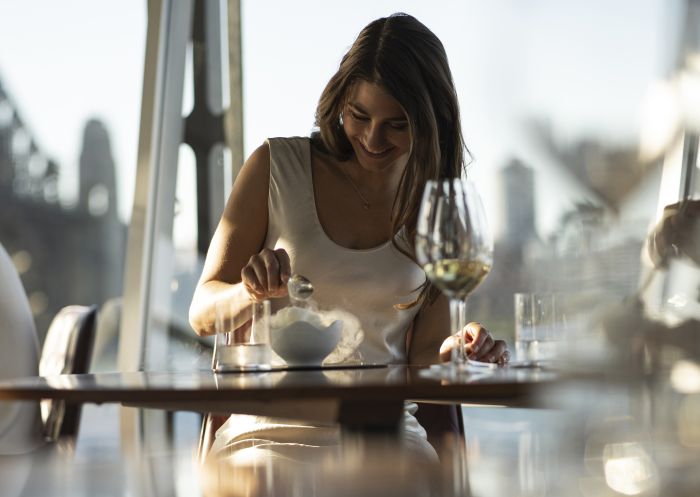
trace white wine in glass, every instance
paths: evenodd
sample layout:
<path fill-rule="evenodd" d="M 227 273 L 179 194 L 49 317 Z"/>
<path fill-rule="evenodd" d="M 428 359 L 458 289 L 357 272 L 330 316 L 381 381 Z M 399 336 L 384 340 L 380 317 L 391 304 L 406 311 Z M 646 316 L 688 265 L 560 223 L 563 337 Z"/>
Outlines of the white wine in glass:
<path fill-rule="evenodd" d="M 473 183 L 463 179 L 430 180 L 426 184 L 418 217 L 416 239 L 416 256 L 430 281 L 450 299 L 451 328 L 453 333 L 459 331 L 460 340 L 457 347 L 453 348 L 451 360 L 456 367 L 463 367 L 467 361 L 462 330 L 465 324 L 465 300 L 489 273 L 493 259 L 493 245 L 482 201 Z"/>
<path fill-rule="evenodd" d="M 423 267 L 429 279 L 432 281 L 448 295 L 453 294 L 461 298 L 466 298 L 481 282 L 488 274 L 491 267 L 489 263 L 479 260 L 444 259 L 434 262 L 425 263 Z"/>

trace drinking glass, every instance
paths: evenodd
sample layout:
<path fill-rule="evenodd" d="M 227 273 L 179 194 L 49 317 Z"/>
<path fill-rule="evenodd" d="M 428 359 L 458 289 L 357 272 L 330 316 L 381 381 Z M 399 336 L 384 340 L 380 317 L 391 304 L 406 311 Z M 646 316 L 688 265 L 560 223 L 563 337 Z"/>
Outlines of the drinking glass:
<path fill-rule="evenodd" d="M 487 275 L 491 267 L 493 258 L 493 244 L 482 201 L 473 183 L 464 179 L 429 180 L 425 186 L 417 222 L 416 245 L 416 256 L 431 282 L 449 298 L 450 308 L 451 330 L 459 331 L 458 346 L 452 349 L 451 363 L 459 369 L 466 366 L 467 360 L 463 334 L 466 310 L 465 300 Z"/>
<path fill-rule="evenodd" d="M 559 346 L 558 339 L 560 334 L 558 329 L 564 324 L 557 321 L 556 296 L 550 293 L 516 293 L 514 297 L 515 319 L 515 335 L 516 359 L 524 365 L 537 365 L 545 361 L 550 361 L 556 358 Z"/>
<path fill-rule="evenodd" d="M 270 300 L 252 301 L 248 310 L 250 317 L 247 321 L 234 322 L 233 316 L 238 306 L 232 300 L 223 300 L 216 303 L 216 319 L 215 323 L 216 333 L 212 363 L 212 367 L 216 372 L 237 371 L 250 371 L 269 370 L 271 366 L 270 327 Z"/>

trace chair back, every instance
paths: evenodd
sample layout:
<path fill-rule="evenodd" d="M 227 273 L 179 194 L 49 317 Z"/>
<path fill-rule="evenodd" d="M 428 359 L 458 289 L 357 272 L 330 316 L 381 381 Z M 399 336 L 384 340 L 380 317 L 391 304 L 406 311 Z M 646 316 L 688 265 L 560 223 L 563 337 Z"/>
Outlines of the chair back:
<path fill-rule="evenodd" d="M 39 365 L 39 376 L 49 376 L 61 374 L 83 374 L 89 372 L 91 358 L 94 340 L 97 307 L 72 305 L 62 308 L 53 319 L 47 332 L 42 349 Z M 41 412 L 44 425 L 45 436 L 49 439 L 54 441 L 66 436 L 74 437 L 77 433 L 80 417 L 80 405 L 59 400 L 44 400 L 41 404 Z"/>
<path fill-rule="evenodd" d="M 426 431 L 427 437 L 429 442 L 435 449 L 438 454 L 442 454 L 445 448 L 443 447 L 446 437 L 448 437 L 458 440 L 463 438 L 465 433 L 464 429 L 461 405 L 457 404 L 442 404 L 427 402 L 417 402 L 418 410 L 415 415 L 416 418 Z"/>

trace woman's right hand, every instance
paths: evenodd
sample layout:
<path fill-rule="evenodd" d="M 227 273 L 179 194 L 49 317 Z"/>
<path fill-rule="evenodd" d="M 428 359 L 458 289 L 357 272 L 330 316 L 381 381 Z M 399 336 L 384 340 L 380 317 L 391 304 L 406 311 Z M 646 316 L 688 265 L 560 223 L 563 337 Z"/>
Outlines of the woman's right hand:
<path fill-rule="evenodd" d="M 698 239 L 697 224 L 700 217 L 700 200 L 688 200 L 686 204 L 676 203 L 665 207 L 661 219 L 649 237 L 648 249 L 650 258 L 656 267 L 662 267 L 667 265 L 669 258 L 686 255 L 700 266 L 700 243 Z"/>
<path fill-rule="evenodd" d="M 257 301 L 273 298 L 283 297 L 287 295 L 287 285 L 291 272 L 289 256 L 284 249 L 273 250 L 266 248 L 252 256 L 241 271 L 241 280 L 246 290 L 253 299 Z"/>

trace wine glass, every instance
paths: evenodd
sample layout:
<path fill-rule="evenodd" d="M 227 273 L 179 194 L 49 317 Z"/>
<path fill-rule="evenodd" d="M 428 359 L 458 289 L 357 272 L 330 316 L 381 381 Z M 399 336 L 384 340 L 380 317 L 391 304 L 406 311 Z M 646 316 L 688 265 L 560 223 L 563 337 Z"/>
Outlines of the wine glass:
<path fill-rule="evenodd" d="M 451 328 L 453 332 L 459 331 L 457 347 L 452 349 L 451 364 L 459 370 L 466 366 L 467 360 L 464 338 L 462 331 L 465 325 L 466 298 L 481 282 L 487 275 L 493 262 L 493 243 L 489 230 L 484 208 L 480 197 L 473 183 L 464 179 L 455 178 L 440 180 L 429 180 L 425 187 L 417 221 L 416 246 L 416 256 L 431 282 L 441 290 L 449 299 Z"/>

